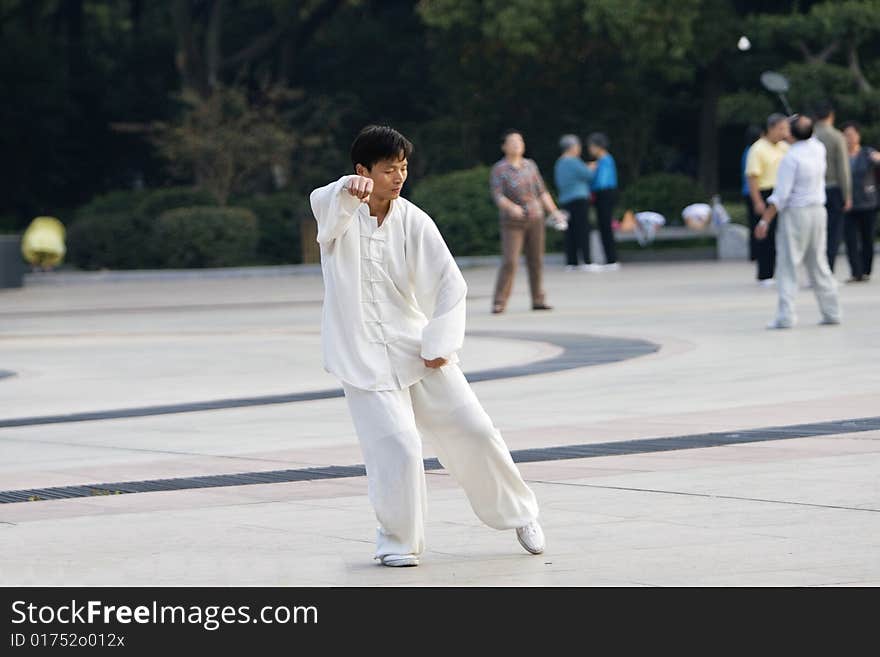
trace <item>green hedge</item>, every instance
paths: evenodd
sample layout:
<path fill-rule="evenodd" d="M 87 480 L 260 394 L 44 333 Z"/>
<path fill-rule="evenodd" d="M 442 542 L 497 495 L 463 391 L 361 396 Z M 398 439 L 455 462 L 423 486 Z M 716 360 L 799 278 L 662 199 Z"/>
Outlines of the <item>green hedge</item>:
<path fill-rule="evenodd" d="M 100 215 L 110 215 L 127 213 L 139 209 L 144 200 L 153 192 L 146 190 L 117 190 L 93 198 L 86 204 L 77 208 L 75 219 Z"/>
<path fill-rule="evenodd" d="M 259 238 L 257 246 L 257 256 L 263 262 L 277 264 L 298 264 L 302 259 L 300 236 L 300 222 L 305 219 L 311 219 L 311 211 L 307 197 L 291 192 L 279 192 L 269 195 L 254 196 L 234 199 L 233 205 L 251 210 L 257 216 L 259 229 Z"/>
<path fill-rule="evenodd" d="M 708 203 L 706 196 L 693 178 L 681 174 L 657 173 L 640 177 L 623 190 L 618 201 L 618 218 L 628 208 L 636 212 L 643 211 L 653 211 L 664 215 L 668 224 L 682 224 L 681 211 L 689 204 L 702 202 Z"/>
<path fill-rule="evenodd" d="M 194 188 L 184 187 L 173 187 L 154 190 L 147 194 L 138 207 L 139 213 L 148 220 L 156 220 L 162 214 L 171 209 L 205 206 L 216 206 L 217 204 L 214 198 L 206 192 Z"/>
<path fill-rule="evenodd" d="M 256 247 L 259 237 L 256 215 L 248 209 L 227 207 L 189 207 L 169 210 L 160 215 L 155 225 L 155 241 L 162 255 L 162 265 L 169 268 L 210 267 L 248 265 L 255 264 Z"/>
<path fill-rule="evenodd" d="M 474 168 L 425 178 L 416 185 L 409 196 L 410 200 L 428 213 L 436 223 L 453 254 L 457 256 L 496 254 L 500 252 L 498 211 L 491 199 L 489 188 L 489 167 L 480 166 Z"/>
<path fill-rule="evenodd" d="M 125 269 L 149 267 L 155 264 L 150 257 L 150 246 L 148 236 L 138 215 L 133 212 L 118 212 L 110 214 L 98 214 L 79 217 L 67 228 L 67 261 L 83 269 L 92 270 L 104 268 L 115 269 Z"/>
<path fill-rule="evenodd" d="M 162 239 L 157 239 L 156 230 L 159 217 L 168 211 L 180 208 L 214 207 L 215 203 L 210 195 L 197 189 L 180 187 L 138 191 L 120 190 L 96 197 L 78 209 L 68 231 L 68 262 L 84 269 L 125 269 L 175 267 L 188 265 L 170 264 Z M 299 220 L 310 215 L 307 198 L 293 192 L 280 192 L 274 194 L 239 198 L 234 201 L 235 207 L 249 209 L 257 218 L 258 239 L 255 254 L 248 257 L 254 264 L 276 264 L 297 263 L 301 261 Z M 239 265 L 240 261 L 226 263 L 215 260 L 212 266 Z M 178 255 L 172 261 L 179 263 Z"/>
<path fill-rule="evenodd" d="M 95 197 L 77 210 L 67 235 L 68 261 L 81 268 L 91 270 L 104 268 L 115 269 L 153 268 L 162 266 L 163 256 L 157 249 L 154 237 L 155 221 L 166 210 L 187 205 L 204 205 L 213 203 L 211 197 L 200 191 L 192 188 L 165 188 L 154 190 L 119 190 Z"/>

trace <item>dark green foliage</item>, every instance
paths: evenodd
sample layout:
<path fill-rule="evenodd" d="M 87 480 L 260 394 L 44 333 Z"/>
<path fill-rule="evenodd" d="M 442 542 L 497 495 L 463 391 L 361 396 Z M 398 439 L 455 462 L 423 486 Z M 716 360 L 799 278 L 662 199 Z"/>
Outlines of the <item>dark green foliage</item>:
<path fill-rule="evenodd" d="M 86 270 L 107 269 L 130 269 L 153 266 L 148 256 L 150 249 L 150 238 L 143 221 L 135 212 L 116 211 L 105 214 L 91 214 L 80 217 L 67 229 L 67 261 Z"/>
<path fill-rule="evenodd" d="M 257 254 L 261 261 L 270 264 L 296 264 L 301 262 L 300 221 L 311 219 L 311 210 L 306 197 L 290 192 L 279 192 L 274 194 L 241 198 L 234 201 L 235 206 L 248 208 L 256 215 L 258 222 L 259 238 L 257 246 Z"/>
<path fill-rule="evenodd" d="M 500 253 L 498 211 L 491 199 L 489 189 L 489 167 L 480 166 L 475 168 L 425 178 L 414 188 L 409 198 L 432 217 L 438 226 L 453 255 L 483 255 Z"/>
<path fill-rule="evenodd" d="M 161 255 L 163 266 L 169 268 L 209 267 L 250 265 L 255 263 L 255 252 L 258 239 L 257 218 L 253 212 L 245 208 L 223 207 L 190 207 L 170 210 L 160 215 L 156 223 L 154 237 L 157 250 Z"/>
<path fill-rule="evenodd" d="M 148 219 L 155 220 L 166 211 L 178 208 L 216 205 L 216 202 L 211 195 L 206 192 L 194 188 L 184 187 L 172 187 L 152 191 L 146 196 L 138 208 L 139 214 Z"/>
<path fill-rule="evenodd" d="M 140 207 L 150 193 L 145 191 L 119 190 L 95 197 L 77 210 L 72 224 L 67 227 L 67 261 L 84 269 L 124 269 L 148 267 L 154 264 L 150 254 L 150 225 L 140 212 Z"/>
<path fill-rule="evenodd" d="M 77 209 L 76 216 L 78 218 L 100 215 L 128 213 L 138 210 L 146 198 L 156 193 L 145 190 L 116 190 L 93 198 L 87 203 Z"/>
<path fill-rule="evenodd" d="M 622 192 L 618 204 L 618 218 L 627 208 L 636 211 L 653 211 L 664 215 L 668 224 L 682 224 L 681 211 L 689 204 L 708 201 L 696 181 L 686 175 L 661 173 L 643 176 L 629 186 Z"/>
<path fill-rule="evenodd" d="M 155 220 L 166 210 L 186 206 L 211 205 L 211 197 L 202 192 L 188 188 L 167 188 L 151 191 L 121 190 L 98 196 L 77 210 L 74 221 L 68 228 L 68 262 L 85 269 L 128 269 L 160 267 L 163 259 L 154 239 Z"/>
<path fill-rule="evenodd" d="M 150 138 L 158 125 L 178 125 L 187 109 L 182 92 L 193 89 L 194 79 L 180 64 L 185 60 L 206 67 L 208 44 L 219 46 L 216 88 L 240 84 L 254 103 L 273 87 L 295 91 L 297 101 L 284 105 L 283 120 L 296 136 L 292 157 L 277 160 L 300 195 L 351 170 L 347 150 L 358 129 L 370 121 L 393 124 L 415 142 L 411 181 L 492 163 L 500 157 L 498 137 L 506 127 L 523 130 L 529 154 L 549 176 L 561 133 L 607 132 L 628 199 L 649 183 L 644 176 L 663 171 L 694 176 L 708 192 L 738 193 L 744 127 L 762 122 L 781 102 L 759 85 L 761 71 L 777 70 L 791 77 L 790 103 L 800 112 L 820 97 L 836 103 L 838 122 L 854 119 L 864 124 L 863 143 L 877 146 L 880 141 L 880 7 L 875 0 L 767 0 L 761 3 L 718 0 L 437 0 L 368 0 L 308 3 L 295 0 L 164 2 L 85 0 L 5 0 L 0 11 L 4 55 L 0 61 L 0 135 L 0 230 L 22 231 L 36 214 L 54 215 L 71 224 L 69 211 L 101 191 L 141 184 L 151 187 L 195 183 L 198 172 L 167 167 Z M 84 262 L 137 266 L 94 250 L 144 226 L 122 229 L 133 209 L 122 195 L 120 207 L 80 210 L 79 218 L 115 216 L 74 231 Z M 295 239 L 281 202 L 277 209 L 257 211 L 262 233 L 258 252 L 265 260 L 286 262 Z M 495 220 L 480 221 L 481 208 L 466 209 L 476 225 L 443 217 L 456 250 L 496 251 Z M 189 9 L 197 56 L 181 57 L 181 22 L 173 19 L 174 7 Z M 233 185 L 235 196 L 270 190 L 275 183 L 269 168 L 262 165 L 245 187 Z M 209 38 L 210 8 L 222 6 L 216 42 Z M 741 53 L 735 46 L 739 35 L 749 35 L 753 49 Z M 369 62 L 395 61 L 393 72 Z M 548 250 L 561 237 L 548 230 Z M 663 212 L 677 222 L 679 207 Z M 150 260 L 141 248 L 131 259 Z M 648 197 L 649 209 L 664 210 Z"/>

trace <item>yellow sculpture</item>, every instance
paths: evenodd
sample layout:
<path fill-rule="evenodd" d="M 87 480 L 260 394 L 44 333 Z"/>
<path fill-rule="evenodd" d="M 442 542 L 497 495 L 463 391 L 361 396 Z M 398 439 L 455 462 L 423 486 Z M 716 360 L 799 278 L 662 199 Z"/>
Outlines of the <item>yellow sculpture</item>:
<path fill-rule="evenodd" d="M 63 224 L 55 217 L 41 216 L 35 218 L 30 224 L 22 237 L 21 246 L 22 255 L 35 269 L 40 268 L 47 271 L 61 263 L 66 252 L 65 241 L 66 230 Z"/>

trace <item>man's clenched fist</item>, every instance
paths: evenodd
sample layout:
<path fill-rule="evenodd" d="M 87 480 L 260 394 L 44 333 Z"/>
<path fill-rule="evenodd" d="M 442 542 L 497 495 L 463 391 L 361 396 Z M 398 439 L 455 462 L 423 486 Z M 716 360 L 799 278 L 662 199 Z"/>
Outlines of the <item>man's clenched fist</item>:
<path fill-rule="evenodd" d="M 426 367 L 431 368 L 437 368 L 441 367 L 447 363 L 447 360 L 443 358 L 437 358 L 432 360 L 423 359 Z"/>
<path fill-rule="evenodd" d="M 369 178 L 355 175 L 350 178 L 346 186 L 349 193 L 364 202 L 369 202 L 370 196 L 373 189 L 373 180 Z"/>

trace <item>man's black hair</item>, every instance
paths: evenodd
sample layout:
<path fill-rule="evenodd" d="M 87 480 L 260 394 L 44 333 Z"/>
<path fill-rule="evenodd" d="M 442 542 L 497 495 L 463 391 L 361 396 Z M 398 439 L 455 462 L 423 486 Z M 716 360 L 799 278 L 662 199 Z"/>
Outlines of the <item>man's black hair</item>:
<path fill-rule="evenodd" d="M 769 115 L 766 122 L 766 126 L 767 130 L 771 129 L 781 122 L 786 120 L 789 118 L 785 115 L 777 112 Z"/>
<path fill-rule="evenodd" d="M 817 120 L 826 120 L 834 110 L 834 108 L 831 102 L 827 100 L 820 100 L 814 104 L 813 110 L 813 114 Z"/>
<path fill-rule="evenodd" d="M 509 136 L 515 134 L 522 136 L 522 133 L 519 129 L 509 128 L 502 133 L 501 140 L 502 145 L 504 144 Z"/>
<path fill-rule="evenodd" d="M 589 135 L 587 139 L 588 143 L 604 150 L 608 150 L 610 143 L 608 137 L 604 133 L 600 132 L 594 132 Z"/>
<path fill-rule="evenodd" d="M 861 134 L 862 130 L 861 125 L 857 121 L 852 120 L 844 122 L 840 127 L 841 133 L 848 128 L 853 128 L 857 133 Z"/>
<path fill-rule="evenodd" d="M 801 141 L 809 139 L 813 134 L 813 122 L 808 116 L 800 115 L 793 115 L 789 121 L 791 134 L 796 140 Z"/>
<path fill-rule="evenodd" d="M 355 139 L 351 147 L 351 158 L 352 164 L 355 169 L 358 163 L 370 170 L 378 162 L 382 160 L 390 160 L 397 161 L 409 158 L 414 149 L 413 144 L 399 132 L 388 126 L 370 125 L 362 129 Z"/>

